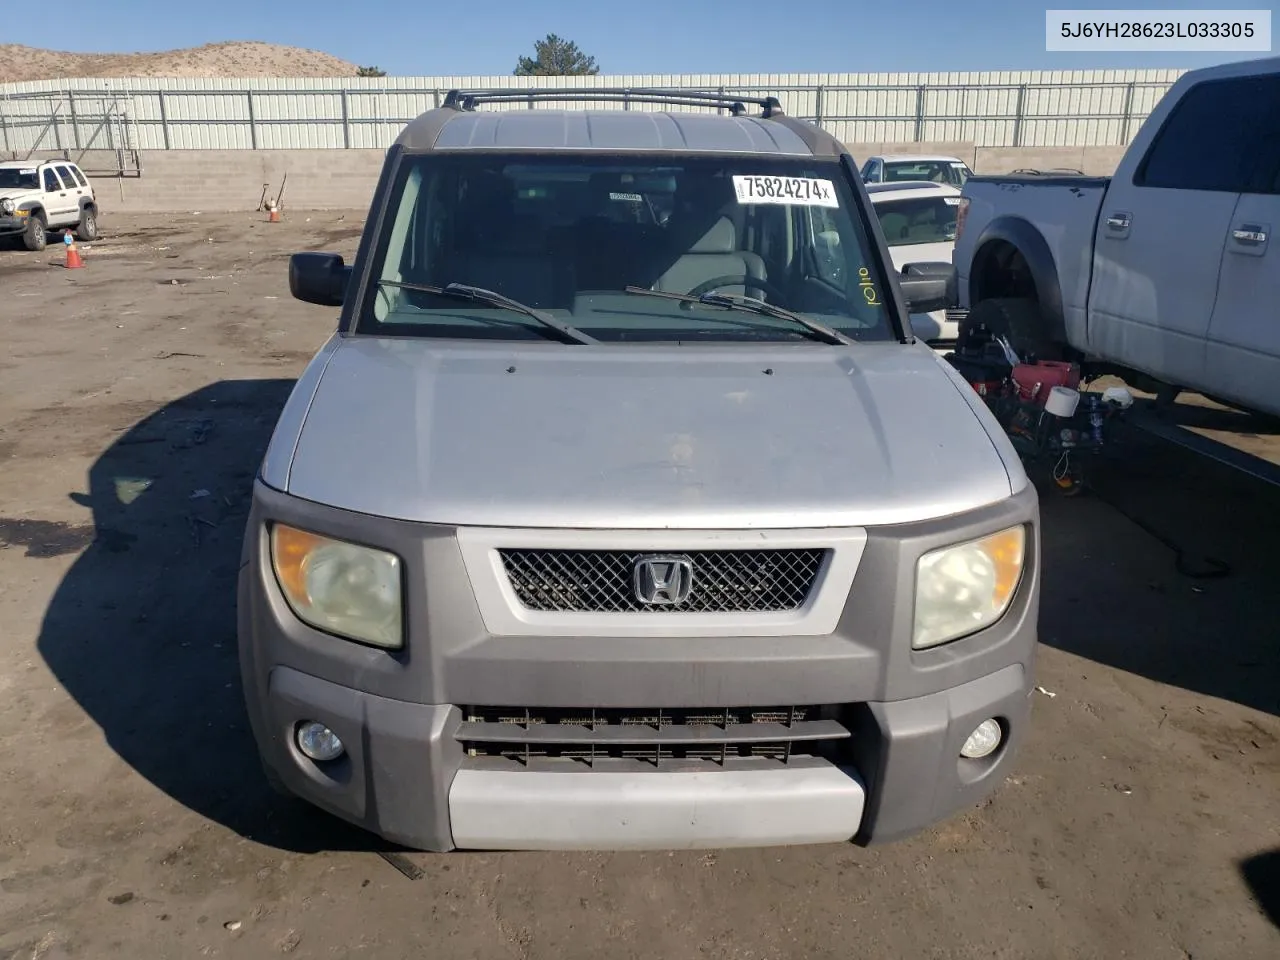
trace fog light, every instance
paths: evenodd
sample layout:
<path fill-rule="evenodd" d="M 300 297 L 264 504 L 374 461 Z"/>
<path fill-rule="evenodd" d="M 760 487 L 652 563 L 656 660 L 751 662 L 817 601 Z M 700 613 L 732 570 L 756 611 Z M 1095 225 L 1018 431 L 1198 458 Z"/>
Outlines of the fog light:
<path fill-rule="evenodd" d="M 302 753 L 312 760 L 319 762 L 329 761 L 341 756 L 345 748 L 340 738 L 324 724 L 314 721 L 308 721 L 300 725 L 296 734 L 297 744 Z"/>
<path fill-rule="evenodd" d="M 977 726 L 969 736 L 961 750 L 961 755 L 966 758 L 973 759 L 980 759 L 988 756 L 997 749 L 1002 740 L 1002 730 L 998 721 L 994 719 L 987 719 Z"/>

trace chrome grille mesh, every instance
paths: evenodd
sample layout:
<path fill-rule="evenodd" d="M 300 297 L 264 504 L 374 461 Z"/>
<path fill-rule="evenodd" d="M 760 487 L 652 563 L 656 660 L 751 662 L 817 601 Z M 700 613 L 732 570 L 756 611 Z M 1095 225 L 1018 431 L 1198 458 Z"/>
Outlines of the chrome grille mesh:
<path fill-rule="evenodd" d="M 808 598 L 828 551 L 820 549 L 690 551 L 681 553 L 692 565 L 692 587 L 685 601 L 667 606 L 650 606 L 637 598 L 633 578 L 636 563 L 650 554 L 633 551 L 539 549 L 533 550 L 506 549 L 499 551 L 509 580 L 520 603 L 530 610 L 552 612 L 776 612 L 800 608 Z"/>

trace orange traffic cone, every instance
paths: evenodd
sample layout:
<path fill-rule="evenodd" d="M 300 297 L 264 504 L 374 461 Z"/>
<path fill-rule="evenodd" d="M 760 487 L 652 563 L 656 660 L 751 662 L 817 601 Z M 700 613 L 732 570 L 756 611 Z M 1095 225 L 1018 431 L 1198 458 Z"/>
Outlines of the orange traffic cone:
<path fill-rule="evenodd" d="M 64 232 L 64 242 L 66 250 L 66 256 L 65 267 L 69 269 L 84 268 L 84 263 L 72 236 L 69 230 Z"/>
<path fill-rule="evenodd" d="M 281 216 L 277 206 L 273 201 L 269 208 L 269 222 L 281 222 Z"/>

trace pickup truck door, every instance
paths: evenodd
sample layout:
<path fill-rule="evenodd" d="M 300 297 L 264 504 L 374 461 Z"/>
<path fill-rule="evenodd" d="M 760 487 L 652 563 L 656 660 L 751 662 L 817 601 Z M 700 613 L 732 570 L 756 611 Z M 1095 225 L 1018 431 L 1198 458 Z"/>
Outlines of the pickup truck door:
<path fill-rule="evenodd" d="M 1245 406 L 1280 416 L 1280 245 L 1276 232 L 1280 229 L 1280 76 L 1271 76 L 1264 81 L 1269 93 L 1270 115 L 1256 130 L 1252 155 L 1257 161 L 1245 191 L 1239 197 L 1227 234 L 1216 303 L 1208 337 L 1206 358 L 1208 390 Z"/>
<path fill-rule="evenodd" d="M 1251 78 L 1205 81 L 1188 89 L 1155 136 L 1149 151 L 1128 177 L 1114 177 L 1103 198 L 1095 239 L 1093 276 L 1088 309 L 1088 338 L 1090 351 L 1182 387 L 1213 392 L 1207 376 L 1206 344 L 1217 300 L 1224 252 L 1244 182 L 1239 175 L 1262 119 L 1258 103 L 1252 101 Z"/>

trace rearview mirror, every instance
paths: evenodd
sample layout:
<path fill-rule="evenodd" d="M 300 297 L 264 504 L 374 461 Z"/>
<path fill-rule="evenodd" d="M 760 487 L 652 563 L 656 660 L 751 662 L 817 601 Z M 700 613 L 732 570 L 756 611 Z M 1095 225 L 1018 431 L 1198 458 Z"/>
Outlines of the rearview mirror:
<path fill-rule="evenodd" d="M 292 254 L 289 267 L 289 282 L 291 295 L 298 300 L 324 306 L 339 306 L 343 304 L 351 270 L 345 263 L 341 255 L 316 252 L 306 252 Z"/>
<path fill-rule="evenodd" d="M 944 262 L 910 263 L 903 268 L 900 285 L 909 313 L 926 313 L 958 306 L 958 289 L 957 274 L 953 264 Z"/>

